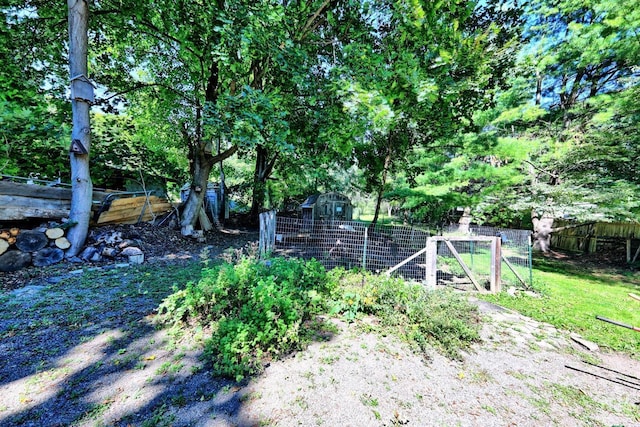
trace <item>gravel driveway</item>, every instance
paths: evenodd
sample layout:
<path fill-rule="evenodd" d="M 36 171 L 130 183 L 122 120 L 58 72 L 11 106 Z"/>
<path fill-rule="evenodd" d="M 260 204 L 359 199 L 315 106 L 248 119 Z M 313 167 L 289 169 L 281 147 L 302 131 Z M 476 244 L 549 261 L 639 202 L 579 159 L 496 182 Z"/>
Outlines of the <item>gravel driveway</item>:
<path fill-rule="evenodd" d="M 484 320 L 481 343 L 459 361 L 448 360 L 434 352 L 428 361 L 411 353 L 407 346 L 390 336 L 383 337 L 370 332 L 374 318 L 348 324 L 335 319 L 337 333 L 286 359 L 272 363 L 263 375 L 241 384 L 211 377 L 198 361 L 203 335 L 176 337 L 153 324 L 154 308 L 171 290 L 154 288 L 152 274 L 147 281 L 131 283 L 125 266 L 117 270 L 104 270 L 93 283 L 79 280 L 88 272 L 82 270 L 46 279 L 37 279 L 22 288 L 0 294 L 0 426 L 334 426 L 640 426 L 640 362 L 620 354 L 589 352 L 568 338 L 569 333 L 479 301 Z"/>

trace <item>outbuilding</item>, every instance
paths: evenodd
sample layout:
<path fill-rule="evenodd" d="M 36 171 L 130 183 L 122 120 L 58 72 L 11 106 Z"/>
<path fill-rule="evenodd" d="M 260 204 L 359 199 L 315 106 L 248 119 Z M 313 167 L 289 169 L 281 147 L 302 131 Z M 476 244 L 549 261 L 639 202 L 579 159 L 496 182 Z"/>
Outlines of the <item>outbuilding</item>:
<path fill-rule="evenodd" d="M 301 206 L 301 216 L 304 221 L 328 220 L 350 221 L 352 219 L 353 209 L 350 199 L 346 196 L 337 192 L 331 192 L 309 196 Z"/>

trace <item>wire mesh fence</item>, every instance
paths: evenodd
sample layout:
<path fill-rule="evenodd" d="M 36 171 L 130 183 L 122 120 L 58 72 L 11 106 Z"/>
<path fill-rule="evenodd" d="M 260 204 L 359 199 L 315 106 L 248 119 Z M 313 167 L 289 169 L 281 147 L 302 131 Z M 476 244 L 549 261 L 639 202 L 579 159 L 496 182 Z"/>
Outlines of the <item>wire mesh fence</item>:
<path fill-rule="evenodd" d="M 273 254 L 309 259 L 314 258 L 330 269 L 340 266 L 347 268 L 359 268 L 378 273 L 384 273 L 395 267 L 393 274 L 421 282 L 427 282 L 430 263 L 426 249 L 429 236 L 436 235 L 462 236 L 456 227 L 438 231 L 418 226 L 401 226 L 379 225 L 373 228 L 364 223 L 356 221 L 314 220 L 277 216 L 274 221 L 264 221 L 263 227 L 274 227 L 273 231 L 261 230 L 260 248 L 270 248 L 269 244 L 261 239 L 273 239 Z M 491 244 L 487 241 L 461 241 L 457 240 L 449 242 L 437 241 L 436 278 L 438 284 L 455 286 L 461 288 L 474 287 L 471 276 L 481 283 L 489 283 L 492 270 L 491 261 Z M 502 284 L 529 285 L 531 280 L 531 268 L 529 231 L 500 229 L 488 227 L 477 227 L 470 230 L 469 236 L 498 236 L 502 244 Z"/>
<path fill-rule="evenodd" d="M 508 286 L 530 286 L 532 281 L 531 238 L 531 231 L 482 226 L 471 226 L 468 233 L 461 233 L 457 224 L 442 229 L 442 236 L 495 236 L 500 238 L 501 244 L 501 260 L 500 267 L 502 284 Z M 481 281 L 485 282 L 490 274 L 491 266 L 491 251 L 489 242 L 468 241 L 457 241 L 451 243 L 460 254 L 460 256 Z M 464 282 L 460 271 L 459 261 L 455 260 L 448 247 L 439 241 L 438 248 L 438 282 L 449 283 Z M 459 287 L 464 287 L 465 283 L 459 283 Z"/>

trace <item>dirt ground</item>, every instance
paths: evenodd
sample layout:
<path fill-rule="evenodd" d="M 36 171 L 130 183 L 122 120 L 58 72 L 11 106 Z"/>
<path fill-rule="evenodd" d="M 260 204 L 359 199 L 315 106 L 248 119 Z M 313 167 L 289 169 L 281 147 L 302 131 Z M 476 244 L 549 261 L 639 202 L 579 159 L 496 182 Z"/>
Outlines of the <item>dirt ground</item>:
<path fill-rule="evenodd" d="M 459 361 L 448 360 L 434 352 L 428 360 L 417 356 L 395 338 L 370 333 L 371 318 L 350 324 L 334 319 L 337 333 L 284 360 L 273 362 L 262 375 L 240 384 L 211 376 L 200 362 L 203 334 L 177 339 L 152 321 L 156 306 L 172 290 L 155 288 L 152 277 L 141 283 L 132 283 L 125 264 L 92 265 L 93 271 L 103 272 L 108 284 L 80 280 L 89 272 L 88 266 L 64 266 L 44 271 L 22 272 L 21 278 L 1 276 L 0 307 L 0 426 L 399 426 L 640 426 L 640 362 L 621 354 L 589 351 L 569 338 L 570 333 L 477 300 L 483 316 L 482 341 Z M 211 236 L 204 246 L 182 241 L 171 230 L 131 230 L 161 275 L 162 262 L 195 262 L 206 246 L 207 257 L 256 238 L 255 233 L 242 232 Z"/>

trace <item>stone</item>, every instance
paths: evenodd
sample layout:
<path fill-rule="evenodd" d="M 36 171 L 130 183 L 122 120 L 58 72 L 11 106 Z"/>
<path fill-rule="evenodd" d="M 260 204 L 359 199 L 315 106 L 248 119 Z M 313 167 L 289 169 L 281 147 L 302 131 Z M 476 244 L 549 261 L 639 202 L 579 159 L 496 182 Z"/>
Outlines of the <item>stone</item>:
<path fill-rule="evenodd" d="M 599 346 L 595 343 L 589 341 L 576 334 L 571 334 L 570 337 L 573 341 L 579 344 L 583 347 L 590 351 L 594 352 L 599 351 Z"/>
<path fill-rule="evenodd" d="M 143 254 L 142 250 L 137 247 L 133 246 L 131 246 L 124 248 L 124 249 L 121 253 L 121 255 L 126 256 L 134 256 L 143 255 Z"/>
<path fill-rule="evenodd" d="M 80 258 L 86 261 L 89 261 L 93 257 L 96 252 L 97 254 L 97 250 L 95 247 L 89 246 L 84 249 L 79 255 Z"/>
<path fill-rule="evenodd" d="M 141 253 L 140 254 L 128 256 L 128 260 L 130 264 L 142 264 L 144 261 L 144 255 L 145 254 Z"/>

